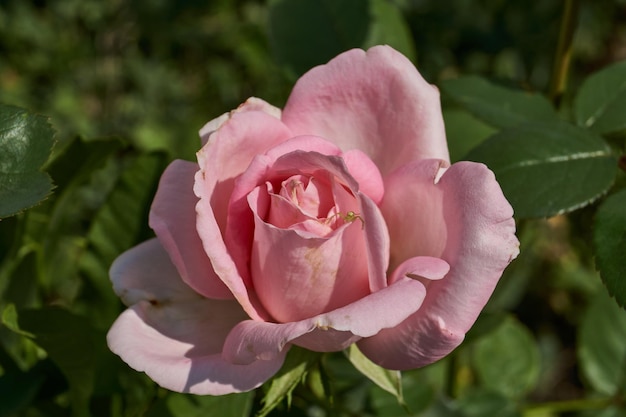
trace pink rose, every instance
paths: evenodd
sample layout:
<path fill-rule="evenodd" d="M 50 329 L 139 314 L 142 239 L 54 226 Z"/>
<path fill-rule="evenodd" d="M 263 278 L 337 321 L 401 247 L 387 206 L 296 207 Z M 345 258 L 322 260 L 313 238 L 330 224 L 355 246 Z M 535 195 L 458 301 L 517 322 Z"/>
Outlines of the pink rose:
<path fill-rule="evenodd" d="M 161 386 L 175 391 L 217 395 L 254 389 L 278 371 L 291 344 L 317 351 L 339 351 L 355 342 L 369 359 L 389 369 L 411 369 L 435 362 L 459 345 L 490 296 L 505 267 L 518 253 L 513 213 L 491 171 L 481 164 L 463 161 L 450 166 L 437 89 L 426 82 L 406 58 L 388 46 L 378 46 L 367 51 L 351 50 L 306 73 L 297 83 L 283 111 L 253 97 L 233 111 L 208 123 L 201 131 L 203 146 L 198 153 L 198 163 L 176 160 L 164 172 L 150 212 L 150 225 L 158 236 L 131 249 L 119 257 L 110 270 L 115 290 L 129 308 L 116 320 L 107 337 L 110 348 L 136 370 L 144 371 Z"/>

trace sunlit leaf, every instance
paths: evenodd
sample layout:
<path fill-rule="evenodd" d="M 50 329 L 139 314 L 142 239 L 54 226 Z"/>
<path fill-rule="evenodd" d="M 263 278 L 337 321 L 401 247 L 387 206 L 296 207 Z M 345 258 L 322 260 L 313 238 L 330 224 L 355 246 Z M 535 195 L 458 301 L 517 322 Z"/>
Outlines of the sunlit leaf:
<path fill-rule="evenodd" d="M 588 77 L 581 86 L 574 103 L 574 110 L 577 123 L 598 133 L 603 134 L 618 132 L 626 129 L 626 73 L 626 60 L 612 65 Z"/>
<path fill-rule="evenodd" d="M 47 197 L 52 190 L 52 181 L 48 174 L 41 171 L 42 165 L 46 162 L 50 155 L 54 141 L 54 132 L 45 117 L 32 114 L 23 109 L 11 106 L 0 105 L 0 218 L 10 216 L 35 205 Z"/>
<path fill-rule="evenodd" d="M 514 126 L 527 122 L 556 119 L 556 114 L 550 102 L 543 95 L 503 87 L 492 83 L 481 77 L 475 76 L 463 76 L 458 78 L 444 81 L 441 85 L 443 91 L 449 95 L 457 102 L 478 118 L 493 126 L 502 128 Z"/>
<path fill-rule="evenodd" d="M 473 364 L 484 387 L 509 397 L 517 398 L 530 391 L 538 380 L 540 367 L 540 360 L 538 348 L 529 330 L 523 325 L 510 316 L 499 327 L 489 334 L 476 341 L 472 353 Z"/>
<path fill-rule="evenodd" d="M 263 399 L 263 407 L 258 413 L 256 417 L 265 417 L 286 398 L 289 405 L 291 401 L 291 394 L 296 387 L 304 380 L 310 368 L 318 363 L 320 357 L 319 353 L 296 347 L 292 347 L 281 369 L 271 381 L 268 389 Z"/>
<path fill-rule="evenodd" d="M 598 295 L 593 299 L 589 308 L 585 313 L 578 334 L 578 354 L 583 374 L 588 382 L 599 392 L 609 395 L 615 394 L 617 390 L 626 388 L 626 337 L 626 311 L 620 308 L 604 291 L 600 291 Z"/>
<path fill-rule="evenodd" d="M 401 375 L 399 371 L 393 371 L 382 368 L 374 363 L 361 353 L 356 344 L 352 344 L 346 351 L 346 355 L 352 364 L 364 375 L 381 388 L 395 396 L 400 403 L 403 403 L 402 384 Z"/>
<path fill-rule="evenodd" d="M 626 189 L 610 196 L 600 206 L 596 214 L 594 232 L 594 246 L 596 258 L 596 264 L 600 272 L 601 277 L 610 294 L 616 299 L 619 305 L 626 308 L 626 281 L 623 276 L 626 269 Z"/>
<path fill-rule="evenodd" d="M 504 193 L 514 209 L 516 218 L 546 217 L 568 212 L 586 206 L 604 194 L 613 183 L 617 170 L 617 161 L 608 145 L 600 138 L 584 129 L 564 123 L 532 123 L 504 130 L 494 135 L 470 152 L 467 159 L 484 163 L 494 171 Z"/>

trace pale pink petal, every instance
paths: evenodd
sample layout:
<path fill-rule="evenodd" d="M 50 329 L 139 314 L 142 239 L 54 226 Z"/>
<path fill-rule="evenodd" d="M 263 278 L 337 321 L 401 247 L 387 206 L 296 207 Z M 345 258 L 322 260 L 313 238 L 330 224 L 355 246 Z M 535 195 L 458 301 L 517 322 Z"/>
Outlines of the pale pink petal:
<path fill-rule="evenodd" d="M 359 190 L 373 200 L 376 204 L 380 204 L 384 194 L 384 186 L 382 177 L 378 168 L 368 156 L 358 149 L 354 149 L 341 154 L 350 174 L 354 177 L 359 184 Z"/>
<path fill-rule="evenodd" d="M 197 154 L 201 174 L 197 178 L 194 190 L 197 196 L 211 205 L 211 210 L 221 230 L 225 228 L 228 199 L 232 192 L 235 178 L 244 172 L 255 156 L 263 154 L 269 149 L 283 142 L 293 135 L 288 128 L 278 119 L 261 111 L 234 112 L 218 129 L 210 135 L 210 139 Z"/>
<path fill-rule="evenodd" d="M 261 99 L 254 97 L 250 97 L 235 110 L 223 114 L 217 118 L 210 121 L 203 126 L 200 131 L 201 142 L 203 146 L 207 143 L 211 134 L 220 128 L 222 124 L 228 120 L 234 113 L 249 111 L 262 111 L 276 118 L 280 119 L 282 110 L 268 103 Z"/>
<path fill-rule="evenodd" d="M 230 330 L 247 317 L 236 301 L 210 300 L 202 297 L 182 282 L 175 267 L 169 260 L 167 254 L 157 240 L 153 239 L 133 248 L 119 257 L 112 266 L 111 275 L 116 291 L 124 301 L 132 306 L 118 317 L 107 335 L 107 341 L 110 349 L 136 370 L 145 372 L 158 384 L 173 391 L 216 395 L 252 390 L 264 382 L 282 367 L 285 349 L 267 361 L 257 360 L 245 366 L 232 364 L 223 359 L 222 346 Z"/>
<path fill-rule="evenodd" d="M 233 295 L 220 279 L 214 272 L 209 259 L 202 247 L 202 243 L 196 229 L 196 214 L 195 209 L 198 199 L 193 192 L 194 177 L 199 168 L 197 164 L 185 161 L 178 160 L 171 163 L 162 175 L 157 192 L 151 207 L 149 221 L 150 225 L 166 250 L 184 282 L 206 297 L 217 299 L 232 299 Z"/>
<path fill-rule="evenodd" d="M 444 279 L 430 282 L 422 308 L 399 326 L 382 331 L 374 337 L 360 341 L 359 346 L 365 355 L 382 366 L 393 369 L 410 369 L 428 364 L 446 355 L 460 343 L 491 295 L 504 269 L 518 253 L 518 242 L 514 234 L 515 228 L 512 211 L 492 173 L 484 165 L 470 162 L 460 162 L 449 167 L 438 181 L 439 163 L 435 161 L 420 161 L 403 168 L 389 176 L 382 210 L 388 222 L 396 264 L 404 261 L 407 256 L 435 256 L 444 260 L 452 267 Z"/>
<path fill-rule="evenodd" d="M 370 199 L 362 193 L 357 194 L 360 207 L 360 214 L 365 222 L 363 226 L 366 236 L 366 245 L 368 256 L 367 260 L 369 275 L 369 284 L 371 292 L 379 291 L 387 286 L 387 277 L 386 272 L 388 268 L 389 264 L 390 237 L 385 220 L 378 206 Z"/>
<path fill-rule="evenodd" d="M 245 364 L 262 358 L 268 360 L 281 353 L 283 348 L 290 342 L 316 351 L 337 351 L 343 349 L 360 338 L 374 335 L 383 329 L 395 326 L 419 309 L 426 292 L 424 286 L 417 280 L 405 278 L 382 290 L 364 297 L 349 305 L 302 321 L 282 324 L 254 321 L 250 320 L 239 323 L 228 336 L 224 346 L 224 357 L 231 362 Z"/>
<path fill-rule="evenodd" d="M 259 155 L 254 158 L 245 172 L 237 178 L 234 189 L 230 194 L 230 203 L 228 209 L 228 222 L 225 234 L 225 241 L 234 266 L 243 281 L 240 288 L 243 288 L 243 284 L 251 286 L 250 277 L 247 273 L 250 257 L 250 243 L 253 239 L 254 221 L 247 199 L 248 194 L 257 187 L 267 182 L 282 181 L 294 175 L 313 175 L 327 172 L 324 175 L 338 177 L 350 190 L 356 190 L 359 186 L 350 175 L 341 157 L 324 155 L 317 152 L 309 152 L 298 150 L 282 155 Z M 229 285 L 230 290 L 237 295 L 241 290 Z M 300 140 L 316 140 L 319 138 L 300 138 Z M 202 212 L 198 211 L 199 218 Z M 224 280 L 224 275 L 219 274 Z M 288 143 L 299 143 L 290 141 Z M 199 236 L 203 236 L 201 231 Z"/>
<path fill-rule="evenodd" d="M 262 154 L 268 149 L 288 139 L 291 135 L 288 129 L 276 118 L 264 112 L 258 111 L 246 111 L 233 114 L 217 131 L 210 135 L 210 140 L 198 153 L 200 169 L 195 176 L 194 192 L 200 199 L 196 207 L 197 217 L 197 229 L 205 251 L 210 259 L 215 272 L 222 280 L 251 317 L 257 319 L 261 319 L 266 316 L 263 310 L 258 304 L 253 295 L 249 295 L 243 278 L 224 243 L 223 232 L 226 226 L 228 198 L 232 194 L 235 178 L 242 174 L 256 155 Z"/>
<path fill-rule="evenodd" d="M 325 65 L 315 67 L 300 78 L 294 88 L 282 113 L 282 119 L 296 135 L 313 135 L 322 137 L 338 145 L 344 152 L 353 149 L 359 149 L 369 156 L 379 168 L 383 177 L 390 171 L 411 161 L 427 158 L 449 159 L 438 90 L 426 82 L 408 59 L 388 46 L 376 46 L 366 52 L 355 49 L 341 54 Z"/>
<path fill-rule="evenodd" d="M 340 228 L 328 237 L 304 237 L 296 230 L 279 228 L 263 221 L 259 216 L 255 215 L 255 229 L 252 243 L 251 268 L 255 291 L 265 308 L 275 320 L 285 323 L 297 321 L 344 306 L 365 296 L 369 293 L 366 253 L 363 238 L 363 231 L 360 224 L 353 223 Z M 251 193 L 250 200 L 252 211 L 256 211 L 256 202 Z"/>

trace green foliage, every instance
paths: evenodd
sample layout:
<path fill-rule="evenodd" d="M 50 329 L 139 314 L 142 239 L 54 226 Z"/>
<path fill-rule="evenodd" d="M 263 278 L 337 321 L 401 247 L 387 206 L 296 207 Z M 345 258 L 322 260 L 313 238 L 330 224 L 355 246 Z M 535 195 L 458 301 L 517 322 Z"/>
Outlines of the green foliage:
<path fill-rule="evenodd" d="M 594 244 L 596 256 L 596 262 L 603 280 L 608 290 L 622 307 L 626 307 L 626 283 L 624 279 L 624 271 L 626 271 L 626 220 L 626 190 L 622 190 L 612 195 L 604 201 L 597 211 L 594 227 Z"/>
<path fill-rule="evenodd" d="M 323 64 L 343 51 L 358 47 L 365 48 L 373 45 L 387 43 L 406 54 L 410 58 L 414 58 L 414 49 L 409 31 L 400 13 L 393 3 L 382 0 L 345 0 L 341 1 L 327 0 L 271 0 L 269 10 L 269 39 L 278 61 L 299 76 L 315 65 Z"/>
<path fill-rule="evenodd" d="M 39 203 L 49 195 L 53 188 L 51 178 L 45 173 L 41 171 L 42 166 L 47 160 L 52 150 L 54 132 L 45 117 L 32 114 L 23 109 L 11 106 L 0 105 L 0 218 L 10 216 Z"/>
<path fill-rule="evenodd" d="M 491 137 L 468 154 L 467 159 L 486 163 L 494 172 L 518 218 L 547 217 L 576 210 L 589 204 L 606 192 L 613 183 L 616 173 L 616 160 L 607 144 L 600 138 L 587 131 L 562 122 L 536 122 L 505 129 Z"/>
<path fill-rule="evenodd" d="M 601 134 L 617 133 L 626 130 L 626 119 L 623 114 L 626 106 L 626 61 L 622 61 L 606 68 L 594 74 L 585 80 L 577 94 L 574 108 L 577 124 L 588 128 L 592 131 Z"/>
<path fill-rule="evenodd" d="M 466 76 L 445 81 L 442 84 L 443 91 L 448 94 L 478 118 L 491 125 L 498 128 L 512 127 L 527 122 L 550 120 L 556 119 L 556 114 L 550 102 L 543 96 L 539 94 L 510 89 L 493 84 L 479 76 Z"/>
<path fill-rule="evenodd" d="M 620 47 L 626 28 L 622 0 L 581 1 L 567 90 L 558 106 L 546 99 L 563 0 L 537 2 L 409 0 L 242 0 L 196 1 L 7 0 L 0 4 L 0 102 L 11 104 L 0 106 L 0 382 L 0 417 L 114 416 L 176 417 L 180 416 L 433 417 L 616 417 L 626 415 L 626 333 L 624 263 L 626 229 L 624 175 L 617 168 L 624 153 L 626 101 L 626 67 Z M 106 348 L 105 334 L 123 307 L 111 288 L 107 269 L 120 253 L 153 235 L 146 223 L 151 202 L 164 166 L 175 157 L 193 160 L 199 145 L 197 131 L 203 124 L 254 95 L 281 107 L 297 75 L 349 48 L 388 43 L 409 57 L 428 81 L 440 87 L 451 159 L 485 161 L 496 175 L 515 210 L 522 253 L 505 273 L 488 305 L 455 353 L 425 368 L 398 373 L 375 366 L 353 346 L 344 353 L 314 353 L 292 346 L 282 371 L 255 392 L 218 397 L 185 395 L 166 391 L 126 365 Z"/>
<path fill-rule="evenodd" d="M 539 375 L 539 370 L 541 366 L 539 352 L 531 334 L 525 326 L 512 318 L 508 318 L 501 325 L 484 337 L 477 341 L 472 352 L 477 374 L 486 388 L 507 397 L 520 398 L 534 388 Z"/>
<path fill-rule="evenodd" d="M 397 400 L 400 404 L 404 403 L 400 373 L 397 371 L 391 371 L 380 367 L 372 362 L 365 356 L 361 353 L 357 346 L 353 344 L 347 349 L 346 354 L 351 363 L 364 375 L 382 389 L 395 396 Z"/>
<path fill-rule="evenodd" d="M 256 417 L 265 417 L 274 409 L 286 399 L 288 408 L 291 406 L 292 396 L 293 391 L 306 377 L 313 366 L 317 365 L 320 355 L 317 353 L 296 347 L 292 347 L 288 355 L 282 368 L 272 380 L 266 393 L 263 400 L 263 408 L 257 413 Z"/>
<path fill-rule="evenodd" d="M 612 396 L 626 390 L 626 343 L 626 311 L 619 308 L 615 302 L 606 295 L 604 291 L 600 291 L 593 299 L 589 308 L 583 319 L 578 333 L 579 347 L 579 357 L 583 373 L 587 381 L 596 391 Z"/>

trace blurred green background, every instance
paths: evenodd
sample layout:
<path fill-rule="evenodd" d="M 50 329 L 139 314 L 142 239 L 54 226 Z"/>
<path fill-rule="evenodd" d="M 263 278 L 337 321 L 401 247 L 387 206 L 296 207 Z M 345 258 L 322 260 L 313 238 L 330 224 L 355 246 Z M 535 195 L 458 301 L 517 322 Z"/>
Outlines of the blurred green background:
<path fill-rule="evenodd" d="M 564 0 L 394 0 L 214 0 L 210 1 L 122 0 L 0 0 L 0 103 L 19 106 L 50 117 L 57 143 L 47 169 L 57 186 L 52 197 L 33 209 L 0 222 L 0 416 L 249 416 L 262 409 L 263 391 L 224 397 L 193 397 L 166 392 L 108 352 L 103 335 L 123 307 L 111 289 L 106 270 L 118 254 L 150 236 L 146 216 L 160 173 L 172 158 L 193 159 L 199 145 L 197 132 L 203 124 L 254 95 L 281 107 L 299 74 L 347 49 L 387 42 L 410 57 L 427 80 L 436 85 L 460 75 L 478 74 L 498 84 L 530 92 L 548 93 Z M 590 244 L 593 207 L 549 219 L 518 222 L 522 253 L 504 275 L 492 300 L 460 349 L 440 363 L 403 374 L 406 408 L 354 369 L 341 353 L 327 356 L 312 364 L 304 385 L 295 389 L 290 410 L 284 401 L 270 416 L 430 416 L 479 417 L 626 416 L 626 314 L 606 294 L 595 268 Z M 599 69 L 626 58 L 626 0 L 579 0 L 569 81 L 559 109 L 564 119 L 571 119 L 571 101 L 582 80 Z M 469 150 L 496 131 L 443 94 L 442 99 L 452 160 L 463 159 Z"/>

